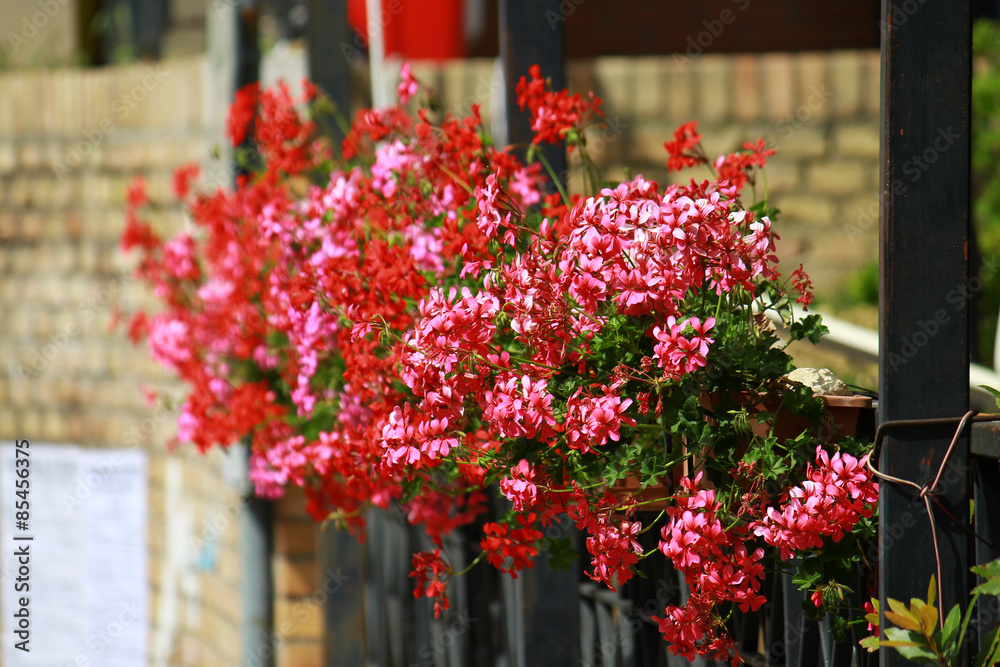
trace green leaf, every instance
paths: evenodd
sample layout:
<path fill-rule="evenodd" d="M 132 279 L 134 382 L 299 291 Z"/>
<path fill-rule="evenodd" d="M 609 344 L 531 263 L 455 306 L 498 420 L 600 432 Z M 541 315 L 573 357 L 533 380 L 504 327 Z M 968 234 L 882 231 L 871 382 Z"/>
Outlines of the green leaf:
<path fill-rule="evenodd" d="M 565 537 L 550 540 L 546 546 L 546 550 L 548 554 L 548 561 L 551 568 L 557 571 L 569 571 L 576 561 L 579 556 L 578 552 L 573 548 L 570 538 Z"/>
<path fill-rule="evenodd" d="M 906 659 L 917 663 L 935 665 L 940 665 L 940 661 L 934 653 L 926 648 L 910 646 L 897 646 L 897 651 Z"/>
<path fill-rule="evenodd" d="M 998 660 L 997 652 L 1000 647 L 1000 635 L 998 635 L 999 626 L 992 630 L 983 637 L 981 646 L 982 647 L 974 662 L 974 667 L 989 667 L 996 664 Z"/>
<path fill-rule="evenodd" d="M 815 588 L 821 579 L 822 573 L 814 563 L 804 562 L 799 566 L 798 570 L 794 573 L 792 583 L 800 590 L 809 590 Z"/>
<path fill-rule="evenodd" d="M 901 602 L 890 598 L 888 602 L 892 611 L 885 611 L 886 618 L 899 627 L 919 632 L 921 628 L 919 617 Z"/>
<path fill-rule="evenodd" d="M 903 657 L 911 661 L 926 664 L 939 664 L 939 660 L 928 644 L 928 639 L 918 632 L 896 628 L 886 628 L 885 633 L 889 641 L 883 641 L 880 645 L 894 647 Z"/>
<path fill-rule="evenodd" d="M 1000 595 L 1000 580 L 995 580 L 991 579 L 984 583 L 977 586 L 972 589 L 972 594 L 982 594 L 994 596 Z"/>
<path fill-rule="evenodd" d="M 818 343 L 824 334 L 830 333 L 828 329 L 822 322 L 821 316 L 817 314 L 811 314 L 792 323 L 789 328 L 789 332 L 790 336 L 793 341 L 801 340 L 807 338 L 814 344 Z"/>
<path fill-rule="evenodd" d="M 864 638 L 860 642 L 861 646 L 865 648 L 870 654 L 876 651 L 880 648 L 881 644 L 880 638 L 876 636 L 869 636 Z"/>
<path fill-rule="evenodd" d="M 998 409 L 1000 409 L 1000 391 L 994 388 L 990 387 L 986 385 L 978 385 L 978 387 L 985 390 L 991 394 L 994 398 L 996 402 Z"/>
<path fill-rule="evenodd" d="M 947 654 L 952 648 L 953 644 L 957 644 L 956 640 L 957 638 L 956 634 L 961 620 L 961 612 L 959 606 L 955 605 L 948 614 L 941 635 L 941 647 Z"/>
<path fill-rule="evenodd" d="M 1000 581 L 1000 558 L 991 562 L 981 565 L 976 565 L 971 568 L 972 572 L 988 581 Z"/>

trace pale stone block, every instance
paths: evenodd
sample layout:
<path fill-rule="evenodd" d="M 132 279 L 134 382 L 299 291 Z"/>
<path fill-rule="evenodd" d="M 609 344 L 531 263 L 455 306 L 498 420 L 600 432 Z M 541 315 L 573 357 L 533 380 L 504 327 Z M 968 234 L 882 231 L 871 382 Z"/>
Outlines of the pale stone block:
<path fill-rule="evenodd" d="M 322 642 L 314 641 L 299 641 L 297 642 L 286 642 L 277 647 L 275 667 L 324 667 Z"/>
<path fill-rule="evenodd" d="M 862 83 L 862 58 L 860 53 L 856 51 L 834 51 L 829 54 L 830 63 L 829 68 L 831 91 L 831 104 L 837 118 L 850 118 L 855 116 L 861 111 L 863 90 Z"/>
<path fill-rule="evenodd" d="M 304 597 L 312 595 L 317 588 L 317 569 L 315 561 L 294 559 L 281 555 L 275 555 L 272 560 L 274 576 L 275 593 L 277 596 Z"/>
<path fill-rule="evenodd" d="M 604 99 L 603 107 L 607 113 L 630 114 L 630 91 L 634 81 L 633 73 L 629 58 L 611 56 L 599 59 L 594 62 L 594 71 L 597 87 L 594 93 Z"/>
<path fill-rule="evenodd" d="M 804 124 L 797 126 L 793 124 L 779 122 L 774 126 L 775 130 L 773 147 L 778 150 L 783 159 L 819 158 L 825 155 L 827 151 L 828 143 L 824 129 L 812 125 Z"/>
<path fill-rule="evenodd" d="M 829 106 L 826 102 L 832 94 L 827 75 L 829 57 L 827 53 L 806 52 L 798 54 L 794 58 L 796 86 L 796 105 L 797 109 L 805 104 L 810 110 L 812 117 L 820 119 L 827 117 L 830 112 Z"/>
<path fill-rule="evenodd" d="M 769 117 L 775 119 L 785 118 L 794 111 L 795 105 L 793 95 L 794 82 L 791 55 L 782 53 L 773 53 L 760 56 L 760 64 L 764 95 L 765 99 L 764 106 Z"/>
<path fill-rule="evenodd" d="M 834 160 L 813 165 L 807 168 L 807 187 L 817 193 L 842 195 L 855 193 L 873 187 L 878 175 L 877 164 L 858 161 Z"/>
<path fill-rule="evenodd" d="M 835 206 L 830 200 L 811 195 L 790 195 L 773 199 L 773 204 L 780 210 L 779 218 L 782 229 L 788 229 L 793 226 L 806 225 L 810 227 L 825 226 L 833 222 L 836 210 Z"/>
<path fill-rule="evenodd" d="M 323 609 L 321 605 L 309 598 L 296 600 L 281 599 L 275 600 L 274 613 L 274 625 L 276 632 L 290 639 L 321 639 L 323 635 Z"/>
<path fill-rule="evenodd" d="M 863 93 L 864 111 L 866 115 L 871 114 L 877 116 L 880 112 L 882 98 L 881 89 L 881 60 L 878 51 L 870 52 L 862 52 L 863 80 Z"/>
<path fill-rule="evenodd" d="M 761 114 L 761 80 L 759 68 L 759 57 L 750 55 L 735 55 L 733 61 L 734 115 L 737 120 L 749 121 L 759 118 Z"/>
<path fill-rule="evenodd" d="M 649 57 L 636 57 L 632 59 L 633 89 L 633 97 L 631 107 L 631 113 L 639 117 L 655 119 L 661 119 L 666 102 L 663 89 L 658 85 L 662 59 Z M 587 91 L 582 89 L 575 90 L 585 96 Z"/>
<path fill-rule="evenodd" d="M 880 133 L 877 119 L 873 119 L 871 122 L 846 124 L 839 124 L 834 127 L 834 142 L 837 153 L 846 156 L 855 156 L 869 159 L 877 164 L 880 152 Z"/>
<path fill-rule="evenodd" d="M 691 70 L 694 79 L 695 95 L 695 117 L 705 123 L 722 123 L 729 119 L 734 102 L 732 89 L 731 60 L 724 55 L 706 54 L 699 57 Z"/>

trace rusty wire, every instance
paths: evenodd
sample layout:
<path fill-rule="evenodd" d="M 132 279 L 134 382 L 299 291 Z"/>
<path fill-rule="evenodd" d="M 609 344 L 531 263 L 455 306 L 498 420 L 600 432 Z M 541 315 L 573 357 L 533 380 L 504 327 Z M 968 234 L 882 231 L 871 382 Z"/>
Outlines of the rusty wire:
<path fill-rule="evenodd" d="M 958 523 L 933 494 L 943 474 L 950 456 L 962 433 L 970 422 L 987 422 L 1000 420 L 1000 414 L 980 415 L 975 411 L 969 410 L 962 417 L 898 420 L 883 422 L 877 428 L 872 451 L 867 460 L 867 465 L 873 474 L 882 479 L 912 487 L 918 491 L 920 498 L 924 501 L 930 525 L 936 564 L 939 625 L 944 628 L 944 613 L 941 562 L 937 536 L 937 530 L 931 501 L 932 497 L 947 515 Z M 882 441 L 888 430 L 895 427 L 947 426 L 957 423 L 957 427 L 932 482 L 922 485 L 883 473 L 876 469 L 872 460 L 878 456 Z M 973 537 L 981 538 L 973 533 Z"/>

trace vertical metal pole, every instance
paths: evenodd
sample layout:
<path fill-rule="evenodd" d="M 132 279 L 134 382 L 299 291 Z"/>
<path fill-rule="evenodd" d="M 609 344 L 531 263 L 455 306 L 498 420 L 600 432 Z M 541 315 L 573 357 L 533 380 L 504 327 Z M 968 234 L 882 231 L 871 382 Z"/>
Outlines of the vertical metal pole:
<path fill-rule="evenodd" d="M 329 592 L 324 601 L 324 634 L 325 664 L 333 667 L 341 665 L 366 665 L 364 608 L 363 599 L 362 550 L 357 538 L 331 525 L 320 531 L 320 565 L 323 575 L 320 582 L 337 581 L 336 589 Z"/>
<path fill-rule="evenodd" d="M 364 582 L 361 546 L 356 537 L 331 525 L 320 531 L 320 559 L 322 572 L 336 575 L 343 583 L 324 600 L 324 633 L 325 665 L 361 665 L 365 663 Z M 307 31 L 309 78 L 336 106 L 348 123 L 351 117 L 350 98 L 350 65 L 349 54 L 352 48 L 351 33 L 347 20 L 347 0 L 309 0 Z M 344 135 L 333 118 L 319 118 L 321 128 L 329 134 L 337 152 Z"/>
<path fill-rule="evenodd" d="M 909 0 L 883 0 L 880 264 L 880 419 L 884 422 L 898 419 L 961 416 L 969 406 L 969 374 L 968 260 L 970 189 L 971 16 L 969 2 L 920 3 Z M 887 609 L 886 599 L 924 598 L 936 565 L 930 526 L 922 500 L 912 488 L 883 481 L 880 496 L 879 565 L 881 609 Z M 923 485 L 935 476 L 954 429 L 948 428 L 896 429 L 885 441 L 879 462 L 882 472 Z M 966 534 L 940 511 L 935 511 L 939 547 L 944 610 L 968 603 L 970 548 Z M 968 438 L 963 438 L 952 455 L 938 498 L 961 523 L 968 524 L 970 496 Z M 893 649 L 881 651 L 881 665 L 910 664 Z M 967 656 L 958 658 L 959 664 L 969 664 Z"/>
<path fill-rule="evenodd" d="M 259 8 L 254 0 L 245 0 L 237 3 L 235 15 L 236 23 L 236 46 L 235 91 L 260 80 L 260 60 L 261 56 L 258 44 L 258 30 Z M 237 164 L 234 171 L 234 186 L 237 175 L 246 175 L 246 170 Z M 248 134 L 241 147 L 252 148 L 255 144 Z"/>
<path fill-rule="evenodd" d="M 500 54 L 503 65 L 508 144 L 520 146 L 519 154 L 523 159 L 524 151 L 531 142 L 533 134 L 530 125 L 530 113 L 526 110 L 522 112 L 517 104 L 516 85 L 522 76 L 528 77 L 529 68 L 536 63 L 540 66 L 542 76 L 551 80 L 552 86 L 556 91 L 565 88 L 564 46 L 563 21 L 550 21 L 549 17 L 561 16 L 560 0 L 499 0 Z M 546 144 L 543 150 L 545 157 L 562 182 L 566 182 L 566 155 L 564 146 Z"/>
<path fill-rule="evenodd" d="M 560 16 L 559 0 L 499 0 L 500 53 L 503 66 L 508 143 L 518 146 L 521 157 L 532 139 L 529 112 L 520 110 L 517 104 L 516 85 L 521 76 L 528 76 L 529 67 L 539 64 L 543 77 L 550 78 L 554 90 L 565 88 L 563 37 L 563 21 L 549 21 L 549 16 Z M 521 573 L 516 583 L 518 589 L 516 614 L 520 614 L 525 632 L 522 646 L 529 663 L 550 667 L 574 667 L 580 663 L 580 607 L 578 591 L 579 575 L 576 571 L 558 572 L 548 567 L 547 554 L 543 553 L 538 557 L 534 568 Z M 566 155 L 564 145 L 546 145 L 543 153 L 559 179 L 566 183 Z M 566 530 L 576 531 L 570 520 L 563 521 Z M 512 664 L 518 664 L 516 654 Z"/>
<path fill-rule="evenodd" d="M 241 629 L 244 646 L 244 664 L 260 664 L 264 667 L 273 665 L 273 648 L 270 644 L 273 627 L 273 613 L 274 595 L 271 562 L 273 547 L 273 520 L 271 502 L 257 498 L 251 485 L 247 491 L 240 524 L 241 595 L 244 612 Z M 236 23 L 236 49 L 235 90 L 259 80 L 260 52 L 257 42 L 258 9 L 254 1 L 238 2 L 234 16 Z M 249 470 L 250 443 L 246 441 L 247 468 Z M 247 145 L 253 144 L 248 137 Z M 234 173 L 242 171 L 237 167 Z"/>
<path fill-rule="evenodd" d="M 348 54 L 352 48 L 351 33 L 347 20 L 347 0 L 309 0 L 309 19 L 307 23 L 308 57 L 309 74 L 311 81 L 319 87 L 323 93 L 333 101 L 348 123 L 351 117 L 350 99 L 350 63 Z M 330 119 L 320 125 L 328 130 L 337 148 L 343 137 L 340 127 Z"/>

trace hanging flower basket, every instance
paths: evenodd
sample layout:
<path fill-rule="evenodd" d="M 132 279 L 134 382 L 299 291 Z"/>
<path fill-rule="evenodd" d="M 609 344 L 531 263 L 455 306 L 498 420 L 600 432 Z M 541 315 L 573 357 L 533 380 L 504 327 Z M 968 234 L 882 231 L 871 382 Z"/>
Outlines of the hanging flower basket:
<path fill-rule="evenodd" d="M 153 286 L 165 310 L 132 317 L 129 334 L 191 386 L 179 419 L 178 438 L 203 450 L 249 437 L 252 442 L 251 476 L 260 495 L 278 498 L 289 484 L 305 488 L 311 514 L 362 532 L 365 509 L 398 503 L 437 546 L 413 556 L 414 595 L 434 597 L 438 610 L 448 606 L 447 582 L 455 572 L 442 545 L 448 532 L 477 521 L 487 509 L 490 489 L 499 487 L 511 510 L 483 525 L 480 559 L 515 577 L 543 550 L 558 557 L 573 554 L 569 538 L 547 538 L 543 528 L 567 513 L 584 533 L 590 577 L 613 588 L 629 580 L 640 557 L 663 557 L 687 576 L 692 593 L 683 607 L 667 606 L 656 619 L 674 654 L 740 661 L 723 621 L 731 607 L 759 609 L 764 558 L 785 569 L 791 556 L 812 555 L 810 590 L 835 591 L 845 551 L 824 555 L 834 542 L 850 545 L 874 531 L 871 520 L 877 487 L 861 463 L 869 446 L 844 434 L 834 413 L 824 437 L 822 405 L 809 390 L 781 380 L 794 367 L 782 341 L 760 321 L 767 311 L 786 322 L 791 340 L 818 340 L 825 330 L 817 314 L 796 318 L 792 304 L 810 305 L 810 283 L 801 266 L 784 275 L 777 266 L 774 214 L 761 173 L 772 153 L 760 139 L 710 161 L 694 122 L 683 125 L 665 145 L 668 169 L 701 168 L 698 177 L 663 186 L 638 175 L 616 183 L 604 183 L 587 149 L 587 127 L 602 123 L 601 99 L 550 90 L 536 66 L 517 86 L 518 101 L 532 114 L 533 144 L 502 151 L 483 138 L 476 106 L 468 118 L 409 112 L 405 105 L 422 90 L 404 65 L 399 106 L 359 113 L 340 147 L 317 135 L 307 115 L 314 88 L 297 105 L 286 89 L 240 91 L 227 128 L 235 146 L 249 141 L 256 151 L 240 151 L 249 174 L 233 192 L 192 190 L 193 169 L 178 171 L 175 191 L 189 206 L 195 229 L 164 242 L 140 216 L 146 200 L 140 183 L 131 188 L 123 247 L 142 251 L 138 275 Z M 646 526 L 605 487 L 633 477 L 675 481 L 657 552 L 645 554 L 636 537 Z M 565 141 L 582 174 L 586 192 L 570 195 L 552 173 L 537 145 Z M 779 386 L 783 391 L 779 413 L 809 415 L 792 437 L 759 434 L 751 426 Z M 843 606 L 823 592 L 823 609 Z"/>

